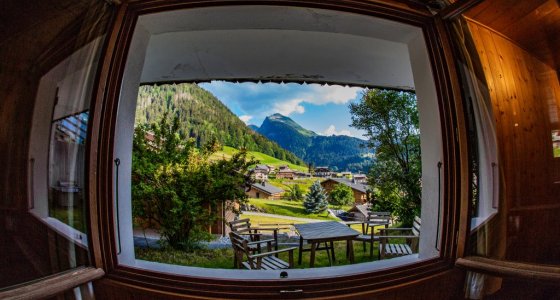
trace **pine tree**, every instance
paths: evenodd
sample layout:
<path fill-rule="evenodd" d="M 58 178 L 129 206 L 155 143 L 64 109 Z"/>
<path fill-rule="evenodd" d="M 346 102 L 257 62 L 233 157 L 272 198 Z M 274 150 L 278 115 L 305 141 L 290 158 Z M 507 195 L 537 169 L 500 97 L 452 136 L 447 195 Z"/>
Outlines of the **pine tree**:
<path fill-rule="evenodd" d="M 319 181 L 315 181 L 311 187 L 310 186 L 309 192 L 305 195 L 305 199 L 303 204 L 305 208 L 306 213 L 318 213 L 322 212 L 326 210 L 328 206 L 327 197 L 326 193 L 320 184 Z"/>

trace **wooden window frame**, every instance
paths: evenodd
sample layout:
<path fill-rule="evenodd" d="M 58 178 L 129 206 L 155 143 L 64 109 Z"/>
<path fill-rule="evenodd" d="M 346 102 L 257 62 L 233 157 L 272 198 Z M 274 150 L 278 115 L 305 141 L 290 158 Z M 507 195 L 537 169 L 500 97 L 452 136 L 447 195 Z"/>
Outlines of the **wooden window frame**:
<path fill-rule="evenodd" d="M 459 83 L 445 23 L 438 15 L 434 16 L 425 8 L 412 1 L 303 0 L 295 2 L 287 0 L 254 1 L 202 0 L 181 3 L 171 0 L 154 0 L 150 1 L 131 1 L 121 4 L 109 33 L 107 42 L 90 111 L 91 127 L 88 138 L 89 144 L 87 158 L 90 233 L 89 237 L 92 265 L 105 270 L 106 279 L 123 286 L 154 290 L 167 294 L 186 294 L 193 296 L 240 298 L 284 298 L 289 294 L 300 297 L 320 297 L 363 293 L 407 284 L 432 277 L 452 269 L 456 258 L 463 256 L 468 234 L 468 170 L 467 137 Z M 366 272 L 361 274 L 323 278 L 269 280 L 213 279 L 190 276 L 158 273 L 119 264 L 117 258 L 118 245 L 116 241 L 114 215 L 114 138 L 120 92 L 126 59 L 135 26 L 139 15 L 172 10 L 228 5 L 265 5 L 306 7 L 354 13 L 396 21 L 421 28 L 424 35 L 436 86 L 441 123 L 443 147 L 443 167 L 442 180 L 443 190 L 439 236 L 441 256 L 411 265 L 399 266 L 386 270 Z"/>

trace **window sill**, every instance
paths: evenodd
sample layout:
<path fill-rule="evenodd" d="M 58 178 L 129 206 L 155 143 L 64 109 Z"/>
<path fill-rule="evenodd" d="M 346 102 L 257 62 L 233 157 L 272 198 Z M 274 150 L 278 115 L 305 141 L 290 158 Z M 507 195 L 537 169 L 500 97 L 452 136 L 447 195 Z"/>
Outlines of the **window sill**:
<path fill-rule="evenodd" d="M 329 267 L 305 269 L 275 270 L 246 270 L 224 269 L 218 269 L 191 267 L 167 264 L 141 260 L 136 260 L 134 267 L 146 270 L 178 275 L 183 275 L 201 277 L 205 277 L 213 279 L 232 279 L 255 280 L 279 280 L 281 271 L 288 271 L 288 279 L 329 278 L 335 276 L 344 276 L 355 275 L 363 273 L 370 273 L 373 271 L 379 271 L 414 264 L 428 259 L 420 259 L 417 254 L 400 257 L 385 260 L 351 265 Z"/>

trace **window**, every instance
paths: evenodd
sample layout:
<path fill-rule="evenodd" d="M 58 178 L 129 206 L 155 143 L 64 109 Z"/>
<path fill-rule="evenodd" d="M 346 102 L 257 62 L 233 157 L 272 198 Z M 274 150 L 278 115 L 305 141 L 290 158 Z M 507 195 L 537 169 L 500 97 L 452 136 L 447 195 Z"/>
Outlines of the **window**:
<path fill-rule="evenodd" d="M 334 84 L 368 87 L 382 87 L 403 90 L 414 90 L 418 99 L 421 131 L 430 133 L 422 137 L 422 231 L 419 256 L 338 269 L 339 274 L 349 274 L 359 271 L 370 271 L 389 266 L 434 258 L 439 255 L 439 222 L 442 188 L 438 183 L 442 170 L 437 167 L 443 161 L 440 123 L 436 90 L 422 30 L 416 27 L 372 17 L 326 10 L 265 6 L 226 7 L 204 8 L 140 15 L 132 38 L 120 91 L 114 153 L 121 163 L 118 169 L 119 185 L 115 188 L 119 199 L 117 211 L 119 244 L 121 248 L 118 257 L 119 263 L 154 270 L 192 274 L 192 269 L 136 260 L 134 256 L 130 183 L 132 134 L 138 88 L 140 84 L 176 82 L 203 82 L 219 79 L 231 81 L 259 81 Z M 313 275 L 313 270 L 295 270 L 295 276 L 306 278 Z M 197 275 L 215 277 L 215 271 L 197 269 Z M 246 273 L 224 271 L 223 276 L 236 278 Z M 255 21 L 248 16 L 263 16 Z M 328 20 L 330 25 L 326 26 L 321 20 Z M 265 276 L 277 277 L 276 272 Z M 207 20 L 222 20 L 213 23 Z"/>

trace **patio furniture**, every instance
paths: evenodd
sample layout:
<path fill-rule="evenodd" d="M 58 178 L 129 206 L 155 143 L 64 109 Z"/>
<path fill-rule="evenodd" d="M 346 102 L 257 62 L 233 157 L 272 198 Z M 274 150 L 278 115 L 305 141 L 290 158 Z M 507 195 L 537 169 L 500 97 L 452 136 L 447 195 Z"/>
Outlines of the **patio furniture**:
<path fill-rule="evenodd" d="M 256 242 L 260 240 L 263 235 L 262 231 L 271 231 L 272 233 L 273 241 L 272 245 L 274 248 L 274 250 L 278 250 L 278 231 L 282 228 L 276 227 L 251 227 L 250 219 L 246 218 L 229 222 L 228 224 L 232 232 L 234 232 L 238 234 L 246 239 L 250 242 Z M 249 244 L 249 248 L 252 253 L 261 253 L 261 243 Z M 237 259 L 234 254 L 234 264 L 237 265 Z"/>
<path fill-rule="evenodd" d="M 367 217 L 365 221 L 361 222 L 362 228 L 362 234 L 356 237 L 354 240 L 362 242 L 363 246 L 363 251 L 366 252 L 366 243 L 370 243 L 370 257 L 373 257 L 373 253 L 374 243 L 379 241 L 379 236 L 375 234 L 375 226 L 384 226 L 385 230 L 389 226 L 391 217 L 389 212 L 369 212 Z M 348 223 L 356 223 L 354 222 L 347 222 L 346 225 L 352 225 Z"/>
<path fill-rule="evenodd" d="M 302 260 L 302 252 L 311 251 L 310 258 L 310 267 L 314 267 L 316 250 L 327 250 L 328 255 L 330 249 L 329 261 L 332 266 L 332 261 L 335 261 L 334 244 L 333 246 L 334 241 L 346 241 L 347 243 L 346 256 L 352 264 L 354 262 L 354 258 L 352 240 L 361 233 L 349 227 L 342 223 L 331 221 L 329 222 L 323 222 L 300 224 L 296 224 L 294 225 L 300 237 L 298 264 L 301 264 Z M 312 246 L 308 249 L 304 249 L 303 244 L 304 240 Z M 322 243 L 326 243 L 323 248 L 317 246 Z"/>
<path fill-rule="evenodd" d="M 402 256 L 413 254 L 418 252 L 418 248 L 421 220 L 419 217 L 415 217 L 412 228 L 390 228 L 380 229 L 380 235 L 378 236 L 380 241 L 379 250 L 380 259 Z M 396 243 L 391 243 L 391 241 L 396 239 L 400 241 Z M 406 242 L 399 242 L 403 240 Z"/>
<path fill-rule="evenodd" d="M 274 240 L 272 239 L 250 242 L 241 235 L 233 231 L 229 233 L 236 260 L 236 267 L 239 268 L 242 266 L 248 269 L 255 270 L 270 270 L 287 269 L 293 267 L 293 251 L 298 248 L 294 247 L 272 251 L 272 244 Z M 252 249 L 255 244 L 266 244 L 267 252 L 254 253 Z M 287 262 L 277 257 L 278 253 L 288 252 L 289 261 Z M 247 260 L 243 261 L 245 257 Z"/>

